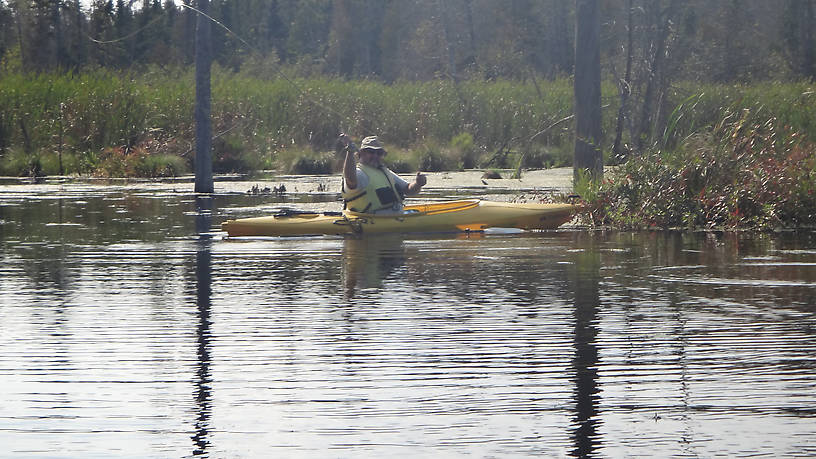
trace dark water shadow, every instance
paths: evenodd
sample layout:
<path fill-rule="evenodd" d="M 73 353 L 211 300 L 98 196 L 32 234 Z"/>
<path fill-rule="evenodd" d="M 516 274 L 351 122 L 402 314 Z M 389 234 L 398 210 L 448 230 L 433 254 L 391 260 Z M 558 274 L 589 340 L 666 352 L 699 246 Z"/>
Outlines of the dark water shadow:
<path fill-rule="evenodd" d="M 574 257 L 570 279 L 574 295 L 574 307 L 573 311 L 574 323 L 573 341 L 574 355 L 571 364 L 573 372 L 573 398 L 575 405 L 575 411 L 572 417 L 572 431 L 570 435 L 573 447 L 571 456 L 581 458 L 593 457 L 601 445 L 598 430 L 600 422 L 599 413 L 600 389 L 598 380 L 599 350 L 597 345 L 599 309 L 600 254 L 592 239 L 584 243 L 584 250 L 576 253 Z"/>
<path fill-rule="evenodd" d="M 196 244 L 195 269 L 197 320 L 196 330 L 197 350 L 197 366 L 194 381 L 194 395 L 196 406 L 195 430 L 192 436 L 194 456 L 205 456 L 209 454 L 210 440 L 210 422 L 212 407 L 212 395 L 211 391 L 212 377 L 210 369 L 210 339 L 212 280 L 212 237 L 210 233 L 212 224 L 213 200 L 210 196 L 198 196 L 195 201 L 196 209 L 196 231 L 197 235 Z"/>

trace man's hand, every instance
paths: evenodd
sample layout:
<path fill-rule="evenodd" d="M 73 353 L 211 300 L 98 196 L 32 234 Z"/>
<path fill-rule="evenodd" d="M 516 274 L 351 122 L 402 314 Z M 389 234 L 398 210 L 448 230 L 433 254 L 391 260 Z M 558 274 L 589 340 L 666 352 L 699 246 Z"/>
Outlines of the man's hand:
<path fill-rule="evenodd" d="M 338 139 L 338 141 L 342 143 L 344 147 L 350 150 L 351 151 L 356 151 L 357 149 L 352 140 L 351 137 L 344 133 L 341 133 Z"/>
<path fill-rule="evenodd" d="M 343 166 L 344 189 L 352 190 L 357 188 L 356 169 L 356 161 L 353 153 L 352 152 L 357 150 L 349 136 L 342 132 L 338 140 L 343 143 L 346 150 L 346 155 Z"/>
<path fill-rule="evenodd" d="M 412 196 L 418 194 L 423 186 L 427 183 L 427 177 L 423 174 L 418 171 L 416 176 L 415 181 L 408 186 L 406 194 Z"/>
<path fill-rule="evenodd" d="M 422 186 L 426 185 L 427 181 L 427 179 L 426 175 L 422 174 L 418 171 L 416 177 L 415 181 L 416 185 L 421 188 Z"/>

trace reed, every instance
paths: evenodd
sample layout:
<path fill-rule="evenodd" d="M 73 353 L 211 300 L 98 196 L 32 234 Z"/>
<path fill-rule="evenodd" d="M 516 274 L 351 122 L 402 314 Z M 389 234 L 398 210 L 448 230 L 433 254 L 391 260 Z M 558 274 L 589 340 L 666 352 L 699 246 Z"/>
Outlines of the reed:
<path fill-rule="evenodd" d="M 169 154 L 163 148 L 173 140 L 184 136 L 190 125 L 188 88 L 181 86 L 175 78 L 166 77 L 163 81 L 155 82 L 142 75 L 121 75 L 99 69 L 94 72 L 79 74 L 4 75 L 0 80 L 0 148 L 3 156 L 0 162 L 0 172 L 17 175 L 21 171 L 15 171 L 16 158 L 23 156 L 49 166 L 43 173 L 56 174 L 55 166 L 61 163 L 66 174 L 96 173 L 105 151 L 121 148 L 126 154 L 136 150 L 148 148 L 148 154 Z"/>
<path fill-rule="evenodd" d="M 760 82 L 749 84 L 717 85 L 713 84 L 685 83 L 675 86 L 668 96 L 667 106 L 682 108 L 681 118 L 673 127 L 673 132 L 669 133 L 677 141 L 702 130 L 715 126 L 725 117 L 744 112 L 748 113 L 752 121 L 760 124 L 772 118 L 781 126 L 786 126 L 812 141 L 816 141 L 816 87 L 810 82 Z"/>
<path fill-rule="evenodd" d="M 757 112 L 747 109 L 734 112 L 727 111 L 715 126 L 688 136 L 673 150 L 655 148 L 629 160 L 600 183 L 580 183 L 586 202 L 581 214 L 585 222 L 592 226 L 606 226 L 623 229 L 668 228 L 731 230 L 750 229 L 767 231 L 790 228 L 816 228 L 816 143 L 795 131 L 778 117 L 762 116 L 763 108 Z"/>
<path fill-rule="evenodd" d="M 325 162 L 341 130 L 356 138 L 376 134 L 382 138 L 392 153 L 388 159 L 407 168 L 426 166 L 449 168 L 480 167 L 541 167 L 570 164 L 573 139 L 572 122 L 565 122 L 534 136 L 572 113 L 572 83 L 567 79 L 537 82 L 497 81 L 464 81 L 457 84 L 446 80 L 385 84 L 377 81 L 316 77 L 257 78 L 213 68 L 213 150 L 215 172 L 250 171 L 265 168 L 297 173 L 295 156 L 303 156 L 302 164 Z M 151 70 L 141 73 L 118 73 L 102 69 L 77 74 L 47 74 L 33 75 L 7 72 L 0 76 L 0 175 L 46 174 L 107 174 L 104 162 L 111 157 L 134 155 L 177 157 L 171 167 L 150 169 L 180 171 L 180 163 L 192 164 L 194 86 L 190 69 Z M 695 101 L 671 118 L 661 138 L 664 145 L 675 144 L 722 119 L 725 112 L 736 113 L 747 107 L 756 117 L 771 117 L 805 137 L 816 138 L 816 105 L 811 87 L 803 83 L 738 86 L 694 85 L 678 85 L 668 99 L 674 107 L 691 97 Z M 617 110 L 616 88 L 610 83 L 603 84 L 605 146 L 611 144 Z M 454 140 L 464 134 L 473 139 L 466 156 Z"/>

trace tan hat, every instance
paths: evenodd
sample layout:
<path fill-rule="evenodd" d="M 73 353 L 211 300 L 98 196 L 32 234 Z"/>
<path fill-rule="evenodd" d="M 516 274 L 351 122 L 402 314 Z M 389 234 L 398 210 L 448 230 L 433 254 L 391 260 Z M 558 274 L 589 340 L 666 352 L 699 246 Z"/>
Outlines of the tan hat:
<path fill-rule="evenodd" d="M 360 150 L 368 149 L 377 150 L 384 150 L 384 146 L 379 140 L 377 136 L 370 136 L 364 138 L 361 143 Z"/>

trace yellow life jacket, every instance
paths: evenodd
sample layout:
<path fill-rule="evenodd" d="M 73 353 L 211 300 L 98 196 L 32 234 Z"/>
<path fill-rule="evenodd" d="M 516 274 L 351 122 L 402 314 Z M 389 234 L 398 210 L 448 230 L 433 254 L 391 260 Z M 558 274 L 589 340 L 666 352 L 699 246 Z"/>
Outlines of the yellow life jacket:
<path fill-rule="evenodd" d="M 366 213 L 374 213 L 378 211 L 389 209 L 399 210 L 402 206 L 403 194 L 395 185 L 389 175 L 389 171 L 385 167 L 379 168 L 374 168 L 358 162 L 357 167 L 365 173 L 369 180 L 368 185 L 357 194 L 344 200 L 344 207 L 355 212 Z"/>

